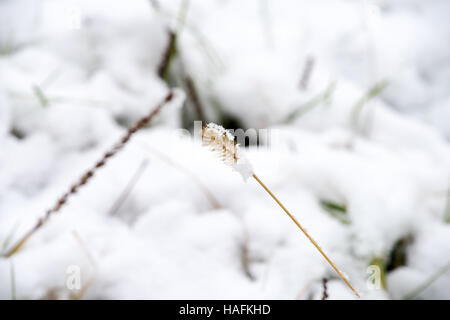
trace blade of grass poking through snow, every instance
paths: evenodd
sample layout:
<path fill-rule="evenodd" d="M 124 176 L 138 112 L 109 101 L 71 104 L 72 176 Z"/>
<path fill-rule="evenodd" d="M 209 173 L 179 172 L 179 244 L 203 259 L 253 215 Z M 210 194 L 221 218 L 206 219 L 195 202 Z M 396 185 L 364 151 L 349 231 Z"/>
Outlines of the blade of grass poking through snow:
<path fill-rule="evenodd" d="M 169 38 L 168 43 L 164 53 L 163 58 L 158 69 L 158 74 L 160 78 L 164 80 L 168 85 L 170 81 L 169 76 L 169 74 L 171 62 L 176 55 L 176 33 L 172 31 L 168 31 Z"/>
<path fill-rule="evenodd" d="M 327 284 L 328 280 L 327 278 L 323 278 L 322 280 L 323 292 L 321 301 L 322 300 L 327 300 L 329 296 L 328 293 L 328 289 Z"/>
<path fill-rule="evenodd" d="M 128 197 L 132 190 L 139 180 L 146 168 L 147 168 L 149 160 L 146 158 L 147 159 L 143 159 L 141 163 L 131 178 L 128 182 L 123 190 L 120 194 L 119 196 L 113 204 L 108 212 L 109 215 L 114 216 Z"/>
<path fill-rule="evenodd" d="M 4 240 L 2 244 L 2 248 L 1 250 L 2 254 L 8 247 L 19 225 L 19 223 L 16 223 L 12 229 L 8 234 Z"/>
<path fill-rule="evenodd" d="M 250 163 L 241 150 L 234 136 L 229 131 L 224 129 L 223 127 L 213 123 L 209 123 L 206 127 L 202 128 L 202 132 L 201 132 L 203 144 L 223 160 L 222 161 L 236 171 L 239 172 L 245 181 L 252 176 L 273 199 L 297 226 L 316 248 L 320 253 L 357 297 L 361 297 L 343 274 L 321 248 L 317 243 L 309 234 L 306 230 L 264 183 L 260 179 L 254 172 Z"/>
<path fill-rule="evenodd" d="M 416 298 L 424 291 L 428 288 L 440 277 L 450 270 L 450 261 L 445 265 L 443 266 L 439 269 L 422 283 L 422 284 L 403 297 L 404 300 L 411 300 Z"/>
<path fill-rule="evenodd" d="M 380 272 L 379 277 L 380 275 L 380 280 L 381 288 L 385 290 L 387 288 L 386 283 L 386 276 L 385 278 L 386 270 L 386 259 L 384 258 L 379 257 L 375 257 L 370 261 L 369 266 L 376 266 L 379 268 Z"/>
<path fill-rule="evenodd" d="M 133 125 L 129 129 L 115 145 L 108 151 L 104 154 L 102 158 L 95 163 L 90 169 L 86 171 L 76 183 L 70 186 L 68 190 L 61 196 L 51 208 L 47 210 L 44 216 L 40 218 L 32 228 L 26 233 L 20 239 L 11 249 L 4 254 L 5 257 L 10 257 L 20 250 L 30 237 L 40 229 L 43 225 L 47 223 L 51 216 L 56 213 L 67 203 L 68 199 L 78 191 L 82 187 L 88 183 L 98 169 L 104 166 L 111 157 L 112 157 L 123 148 L 134 134 L 139 130 L 145 127 L 164 106 L 171 101 L 174 95 L 173 91 L 170 91 L 161 102 L 149 113 L 145 116 L 141 118 Z"/>
<path fill-rule="evenodd" d="M 183 27 L 190 31 L 190 32 L 197 42 L 198 46 L 202 49 L 205 56 L 216 73 L 224 70 L 224 64 L 222 60 L 217 52 L 211 43 L 202 32 L 191 23 L 189 23 L 184 19 L 183 23 Z M 150 3 L 154 9 L 156 11 L 162 15 L 167 19 L 173 19 L 174 15 L 160 6 L 156 5 L 154 1 L 150 1 Z M 175 17 L 178 21 L 181 19 Z"/>
<path fill-rule="evenodd" d="M 352 110 L 352 122 L 355 128 L 357 127 L 360 115 L 362 111 L 364 106 L 371 100 L 377 96 L 386 88 L 388 84 L 388 80 L 381 80 L 371 87 L 357 102 L 353 107 Z"/>
<path fill-rule="evenodd" d="M 284 123 L 289 123 L 293 121 L 297 118 L 301 116 L 310 111 L 317 106 L 330 100 L 335 90 L 337 83 L 336 81 L 332 81 L 325 90 L 317 95 L 307 102 L 301 105 L 289 114 L 284 121 Z"/>
<path fill-rule="evenodd" d="M 199 96 L 198 91 L 195 84 L 193 79 L 188 75 L 185 75 L 184 79 L 184 83 L 186 92 L 188 95 L 189 99 L 194 107 L 198 117 L 197 119 L 201 120 L 204 124 L 206 120 L 206 118 L 203 109 L 204 109 Z"/>
<path fill-rule="evenodd" d="M 41 88 L 39 86 L 35 85 L 33 87 L 33 92 L 39 101 L 42 107 L 47 107 L 49 104 L 49 100 L 45 95 Z"/>
<path fill-rule="evenodd" d="M 335 202 L 330 201 L 321 199 L 319 202 L 322 208 L 333 217 L 340 221 L 342 223 L 348 226 L 351 222 L 347 214 L 347 208 L 345 204 L 339 204 Z"/>

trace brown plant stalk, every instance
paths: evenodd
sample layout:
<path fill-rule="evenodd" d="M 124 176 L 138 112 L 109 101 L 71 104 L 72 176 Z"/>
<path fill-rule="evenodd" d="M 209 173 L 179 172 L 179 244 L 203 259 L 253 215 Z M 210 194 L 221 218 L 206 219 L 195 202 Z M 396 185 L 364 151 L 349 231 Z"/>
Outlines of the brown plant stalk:
<path fill-rule="evenodd" d="M 125 187 L 111 207 L 108 212 L 108 214 L 112 216 L 116 215 L 119 210 L 128 197 L 139 180 L 144 172 L 148 165 L 149 161 L 146 157 L 141 163 L 131 178 L 128 182 Z"/>
<path fill-rule="evenodd" d="M 327 278 L 323 278 L 322 280 L 323 292 L 322 299 L 320 300 L 327 300 L 329 296 L 328 293 L 328 288 L 327 286 L 328 280 Z"/>
<path fill-rule="evenodd" d="M 220 157 L 223 162 L 231 167 L 236 171 L 240 173 L 244 180 L 253 177 L 283 210 L 317 249 L 320 253 L 347 285 L 355 294 L 358 297 L 360 297 L 358 293 L 341 271 L 337 267 L 305 229 L 272 192 L 259 178 L 254 172 L 252 166 L 243 154 L 238 143 L 232 133 L 221 126 L 210 122 L 206 127 L 203 127 L 201 132 L 203 144 Z"/>
<path fill-rule="evenodd" d="M 57 213 L 67 202 L 69 197 L 73 195 L 83 186 L 89 181 L 97 170 L 105 165 L 109 158 L 113 157 L 117 152 L 121 150 L 134 134 L 148 124 L 152 119 L 166 104 L 172 100 L 173 96 L 173 92 L 171 90 L 162 101 L 148 114 L 138 120 L 135 124 L 130 127 L 126 133 L 109 151 L 105 153 L 101 159 L 96 162 L 92 168 L 85 172 L 77 182 L 71 186 L 69 190 L 61 196 L 51 208 L 47 210 L 44 216 L 40 218 L 34 226 L 8 251 L 2 256 L 9 258 L 22 248 L 28 239 L 34 234 L 48 221 L 52 214 Z"/>

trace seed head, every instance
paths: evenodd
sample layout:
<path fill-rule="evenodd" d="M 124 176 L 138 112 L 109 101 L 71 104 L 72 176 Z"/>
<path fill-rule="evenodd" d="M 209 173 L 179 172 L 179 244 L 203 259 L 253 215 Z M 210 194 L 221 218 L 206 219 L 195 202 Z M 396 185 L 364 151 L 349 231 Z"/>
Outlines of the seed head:
<path fill-rule="evenodd" d="M 253 175 L 253 169 L 251 165 L 244 155 L 234 136 L 227 130 L 221 126 L 210 122 L 207 126 L 202 128 L 202 139 L 203 145 L 208 147 L 212 151 L 217 154 L 220 159 L 226 164 L 232 167 L 233 169 L 241 174 L 244 180 L 246 180 Z"/>

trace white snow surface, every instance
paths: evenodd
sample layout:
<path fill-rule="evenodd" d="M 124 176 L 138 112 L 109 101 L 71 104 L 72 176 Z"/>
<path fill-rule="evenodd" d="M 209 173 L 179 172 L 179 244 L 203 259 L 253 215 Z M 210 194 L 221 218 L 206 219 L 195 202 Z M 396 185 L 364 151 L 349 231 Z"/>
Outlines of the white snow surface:
<path fill-rule="evenodd" d="M 268 129 L 271 144 L 246 148 L 245 153 L 258 176 L 290 210 L 356 287 L 363 299 L 402 299 L 450 261 L 450 224 L 444 221 L 450 178 L 450 20 L 450 1 L 399 0 L 229 1 L 189 0 L 185 24 L 179 39 L 179 52 L 203 99 L 214 98 L 226 113 L 235 117 L 247 128 Z M 321 279 L 327 276 L 329 299 L 356 299 L 350 290 L 281 209 L 252 178 L 245 182 L 201 145 L 180 131 L 180 108 L 187 94 L 177 87 L 174 100 L 152 121 L 151 126 L 138 132 L 120 153 L 109 160 L 75 196 L 11 258 L 0 258 L 0 299 L 72 298 L 67 284 L 73 265 L 81 270 L 81 285 L 91 282 L 82 298 L 86 299 L 223 299 L 321 299 L 322 293 Z M 178 1 L 159 1 L 158 11 L 146 0 L 121 2 L 76 0 L 0 0 L 0 248 L 6 250 L 43 216 L 46 210 L 125 133 L 126 127 L 150 111 L 168 93 L 168 86 L 156 75 L 167 41 L 167 27 L 174 26 L 182 4 Z M 405 265 L 388 272 L 386 291 L 369 286 L 367 268 L 374 258 L 388 256 L 397 240 L 412 234 Z M 450 299 L 450 270 L 421 292 L 418 298 Z M 320 206 L 320 199 L 346 204 L 349 224 L 343 224 Z M 324 92 L 330 85 L 334 88 L 329 98 L 313 106 L 290 122 L 283 122 L 293 112 Z M 378 81 L 386 81 L 387 87 L 362 107 L 355 123 L 355 105 Z M 117 211 L 112 208 L 144 160 L 149 162 Z M 299 88 L 306 59 L 314 60 L 307 88 Z"/>

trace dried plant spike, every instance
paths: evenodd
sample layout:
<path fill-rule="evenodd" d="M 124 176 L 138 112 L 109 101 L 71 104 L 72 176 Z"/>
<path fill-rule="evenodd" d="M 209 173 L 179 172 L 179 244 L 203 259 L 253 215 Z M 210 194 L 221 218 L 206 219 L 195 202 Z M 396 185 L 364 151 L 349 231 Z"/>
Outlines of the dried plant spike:
<path fill-rule="evenodd" d="M 325 253 L 313 238 L 308 233 L 291 213 L 286 208 L 281 202 L 259 178 L 253 171 L 252 167 L 241 151 L 238 144 L 236 144 L 234 136 L 229 131 L 218 125 L 213 123 L 211 123 L 202 129 L 202 140 L 204 145 L 208 147 L 220 157 L 223 161 L 241 174 L 246 181 L 249 176 L 252 176 L 285 212 L 316 248 L 331 266 L 358 298 L 360 297 L 358 293 L 342 273 Z"/>
<path fill-rule="evenodd" d="M 284 206 L 278 199 L 262 182 L 254 173 L 253 175 L 254 179 L 264 188 L 277 203 L 286 213 L 293 221 L 304 234 L 322 255 L 336 272 L 348 286 L 355 294 L 358 298 L 360 297 L 358 293 L 342 273 L 325 253 L 317 243 L 308 233 L 301 225 L 297 220 Z"/>
<path fill-rule="evenodd" d="M 232 167 L 235 171 L 239 172 L 245 181 L 253 175 L 253 169 L 249 161 L 243 154 L 234 136 L 227 130 L 221 126 L 210 122 L 207 126 L 202 128 L 202 137 L 203 145 L 208 147 L 212 151 L 218 155 L 224 163 Z"/>

